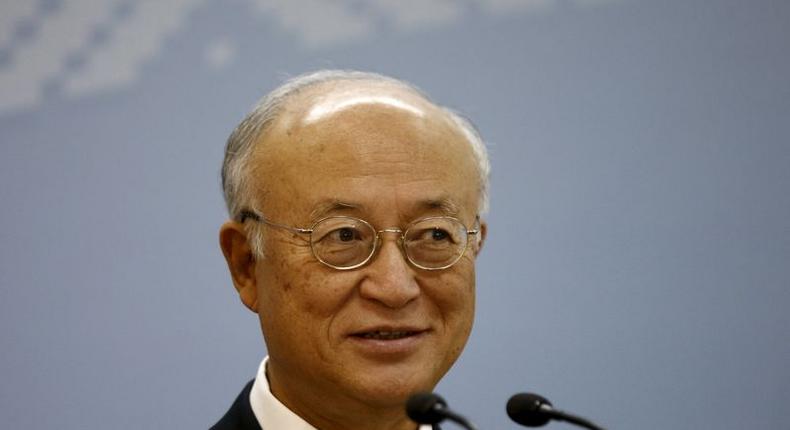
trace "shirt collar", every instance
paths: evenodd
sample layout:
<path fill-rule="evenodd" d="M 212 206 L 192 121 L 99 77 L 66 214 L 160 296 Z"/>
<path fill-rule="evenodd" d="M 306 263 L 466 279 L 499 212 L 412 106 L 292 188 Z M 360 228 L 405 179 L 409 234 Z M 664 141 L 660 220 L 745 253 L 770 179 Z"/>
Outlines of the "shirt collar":
<path fill-rule="evenodd" d="M 300 430 L 318 430 L 285 406 L 271 393 L 266 374 L 266 365 L 268 361 L 268 356 L 264 358 L 259 366 L 257 374 L 250 393 L 250 404 L 254 414 L 261 428 L 265 430 L 287 429 Z"/>
<path fill-rule="evenodd" d="M 279 429 L 298 430 L 318 430 L 293 412 L 284 405 L 271 393 L 266 374 L 266 367 L 268 360 L 268 356 L 261 361 L 252 389 L 250 391 L 249 401 L 254 414 L 262 430 L 275 430 Z M 417 430 L 430 430 L 433 428 L 429 425 L 422 425 Z"/>

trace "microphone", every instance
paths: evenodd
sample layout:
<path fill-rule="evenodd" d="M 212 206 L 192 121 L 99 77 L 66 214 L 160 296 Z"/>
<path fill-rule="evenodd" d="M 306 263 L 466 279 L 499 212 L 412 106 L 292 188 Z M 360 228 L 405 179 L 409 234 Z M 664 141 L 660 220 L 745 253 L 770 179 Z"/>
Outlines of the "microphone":
<path fill-rule="evenodd" d="M 545 425 L 551 420 L 564 421 L 570 423 L 592 430 L 604 430 L 604 429 L 583 418 L 555 409 L 547 399 L 539 395 L 532 393 L 519 393 L 514 395 L 508 400 L 506 408 L 508 416 L 517 423 L 527 427 L 539 427 Z"/>
<path fill-rule="evenodd" d="M 446 401 L 440 396 L 434 393 L 424 392 L 412 395 L 406 403 L 406 411 L 409 418 L 419 424 L 437 424 L 445 419 L 448 419 L 455 422 L 468 430 L 477 430 L 475 426 L 464 417 L 456 413 L 447 407 Z"/>

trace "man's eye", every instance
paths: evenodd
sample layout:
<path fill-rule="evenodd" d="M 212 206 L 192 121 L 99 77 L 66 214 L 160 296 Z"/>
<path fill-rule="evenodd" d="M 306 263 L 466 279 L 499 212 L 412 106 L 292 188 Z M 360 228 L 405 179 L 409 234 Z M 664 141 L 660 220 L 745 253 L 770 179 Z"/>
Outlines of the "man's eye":
<path fill-rule="evenodd" d="M 437 228 L 433 228 L 431 234 L 431 238 L 436 241 L 439 241 L 446 240 L 449 236 L 448 232 L 445 231 Z"/>
<path fill-rule="evenodd" d="M 330 238 L 343 242 L 347 242 L 351 241 L 355 239 L 359 236 L 354 229 L 350 228 L 340 228 L 333 231 Z"/>

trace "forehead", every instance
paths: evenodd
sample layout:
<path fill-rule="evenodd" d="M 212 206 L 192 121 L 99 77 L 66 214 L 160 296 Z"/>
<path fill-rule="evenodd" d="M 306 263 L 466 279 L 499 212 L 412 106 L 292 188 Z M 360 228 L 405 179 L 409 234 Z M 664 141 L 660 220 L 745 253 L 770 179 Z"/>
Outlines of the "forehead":
<path fill-rule="evenodd" d="M 263 199 L 269 213 L 278 206 L 277 202 L 289 200 L 289 206 L 322 204 L 332 200 L 361 204 L 382 199 L 385 192 L 399 204 L 424 205 L 426 201 L 446 200 L 462 208 L 476 204 L 478 182 L 474 157 L 469 143 L 445 112 L 411 91 L 388 83 L 351 81 L 323 84 L 306 90 L 291 99 L 256 147 L 251 172 L 257 189 L 265 195 Z"/>

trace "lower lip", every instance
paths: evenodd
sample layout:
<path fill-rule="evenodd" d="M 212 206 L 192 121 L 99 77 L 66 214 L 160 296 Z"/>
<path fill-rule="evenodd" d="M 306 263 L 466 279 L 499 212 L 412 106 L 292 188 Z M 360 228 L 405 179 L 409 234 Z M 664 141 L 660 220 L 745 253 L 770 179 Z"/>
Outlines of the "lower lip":
<path fill-rule="evenodd" d="M 408 354 L 416 351 L 420 344 L 427 336 L 428 332 L 418 332 L 406 337 L 395 339 L 383 339 L 367 338 L 359 336 L 349 336 L 350 341 L 365 354 L 376 356 L 399 356 Z"/>

